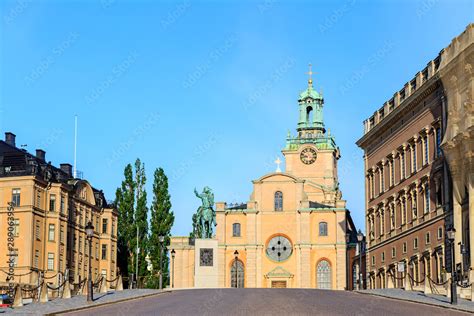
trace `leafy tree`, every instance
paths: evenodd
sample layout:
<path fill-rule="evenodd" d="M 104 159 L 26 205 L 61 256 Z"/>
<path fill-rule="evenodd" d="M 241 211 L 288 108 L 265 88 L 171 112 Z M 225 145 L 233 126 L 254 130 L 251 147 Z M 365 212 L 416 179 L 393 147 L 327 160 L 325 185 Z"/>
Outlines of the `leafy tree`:
<path fill-rule="evenodd" d="M 170 195 L 168 191 L 168 179 L 163 169 L 159 168 L 154 171 L 153 195 L 153 199 L 151 207 L 151 230 L 149 244 L 150 255 L 155 272 L 160 269 L 160 262 L 161 244 L 159 241 L 159 236 L 165 236 L 165 241 L 163 247 L 163 256 L 162 260 L 163 272 L 163 286 L 165 287 L 169 282 L 169 262 L 168 253 L 166 247 L 169 243 L 170 232 L 174 221 L 174 215 L 171 209 Z"/>
<path fill-rule="evenodd" d="M 137 227 L 138 229 L 139 247 L 138 272 L 139 276 L 144 276 L 147 272 L 145 259 L 148 249 L 147 245 L 148 241 L 148 219 L 147 194 L 144 188 L 146 183 L 145 166 L 138 158 L 135 163 L 135 181 L 136 187 L 135 196 L 136 204 L 134 216 L 134 228 L 135 232 L 133 240 L 133 244 L 134 260 L 136 260 L 137 236 Z M 136 269 L 136 262 L 133 271 Z"/>
<path fill-rule="evenodd" d="M 118 254 L 117 258 L 118 262 L 118 266 L 122 275 L 126 276 L 134 270 L 131 269 L 132 261 L 132 255 L 130 241 L 133 235 L 133 220 L 135 197 L 135 183 L 133 177 L 133 172 L 131 164 L 128 164 L 124 170 L 124 179 L 122 182 L 121 187 L 116 189 L 116 198 L 115 202 L 118 212 L 118 243 L 117 241 Z"/>

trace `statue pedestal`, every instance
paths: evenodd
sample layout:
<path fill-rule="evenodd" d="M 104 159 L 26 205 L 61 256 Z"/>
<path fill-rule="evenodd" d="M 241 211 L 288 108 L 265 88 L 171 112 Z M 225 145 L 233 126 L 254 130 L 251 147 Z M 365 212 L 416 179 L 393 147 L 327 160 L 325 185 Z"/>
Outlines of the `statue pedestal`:
<path fill-rule="evenodd" d="M 194 287 L 199 288 L 218 288 L 218 241 L 215 239 L 195 239 L 195 260 L 194 283 Z"/>

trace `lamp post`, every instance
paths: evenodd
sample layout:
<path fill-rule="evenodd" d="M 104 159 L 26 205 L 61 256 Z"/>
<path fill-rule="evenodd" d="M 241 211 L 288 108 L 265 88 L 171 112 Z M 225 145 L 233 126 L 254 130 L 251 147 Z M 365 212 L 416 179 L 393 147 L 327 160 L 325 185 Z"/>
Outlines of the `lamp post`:
<path fill-rule="evenodd" d="M 235 273 L 235 284 L 236 286 L 234 287 L 238 288 L 238 264 L 237 266 L 238 256 L 239 254 L 237 250 L 236 249 L 234 253 L 235 259 L 234 263 Z"/>
<path fill-rule="evenodd" d="M 359 243 L 359 282 L 359 290 L 361 290 L 363 288 L 362 277 L 363 276 L 362 271 L 362 244 L 364 235 L 363 234 L 359 228 L 359 230 L 357 235 L 357 239 Z"/>
<path fill-rule="evenodd" d="M 175 253 L 176 253 L 174 249 L 173 248 L 171 252 L 172 264 L 172 282 L 171 287 L 174 288 L 174 283 L 175 269 L 174 265 Z"/>
<path fill-rule="evenodd" d="M 160 267 L 159 284 L 159 288 L 161 291 L 163 285 L 162 283 L 163 267 L 162 263 L 163 259 L 163 245 L 165 238 L 164 236 L 159 236 L 158 239 L 159 239 L 160 247 Z"/>
<path fill-rule="evenodd" d="M 451 256 L 451 304 L 456 305 L 457 305 L 457 273 L 455 265 L 455 247 L 454 243 L 455 239 L 455 235 L 456 229 L 452 226 L 450 226 L 446 231 L 446 235 L 448 240 L 450 244 Z"/>
<path fill-rule="evenodd" d="M 94 231 L 94 226 L 93 226 L 91 221 L 89 221 L 85 227 L 86 231 L 87 238 L 89 245 L 89 249 L 88 254 L 89 252 L 88 265 L 88 280 L 87 301 L 92 303 L 93 299 L 93 289 L 92 276 L 91 259 L 92 243 L 92 239 Z"/>

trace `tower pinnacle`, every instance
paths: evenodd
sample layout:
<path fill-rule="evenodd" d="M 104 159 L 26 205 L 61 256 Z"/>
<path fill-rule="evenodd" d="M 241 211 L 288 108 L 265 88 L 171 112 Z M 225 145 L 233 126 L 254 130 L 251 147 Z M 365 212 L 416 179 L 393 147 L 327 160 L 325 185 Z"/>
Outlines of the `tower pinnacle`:
<path fill-rule="evenodd" d="M 309 76 L 308 83 L 308 87 L 311 88 L 312 88 L 313 81 L 312 78 L 313 73 L 312 70 L 312 65 L 313 64 L 309 63 L 309 70 L 306 74 L 310 75 Z"/>

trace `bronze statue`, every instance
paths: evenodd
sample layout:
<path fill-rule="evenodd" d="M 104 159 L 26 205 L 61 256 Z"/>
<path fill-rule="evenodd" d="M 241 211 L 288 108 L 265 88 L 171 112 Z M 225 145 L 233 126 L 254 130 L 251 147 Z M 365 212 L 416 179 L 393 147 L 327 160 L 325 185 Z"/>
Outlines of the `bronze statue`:
<path fill-rule="evenodd" d="M 216 226 L 215 211 L 213 208 L 214 202 L 214 195 L 209 187 L 205 186 L 201 194 L 198 193 L 196 189 L 194 189 L 194 192 L 197 197 L 201 199 L 202 205 L 198 209 L 195 215 L 196 217 L 196 227 L 193 227 L 195 234 L 196 238 L 212 238 L 213 232 L 213 226 Z"/>

